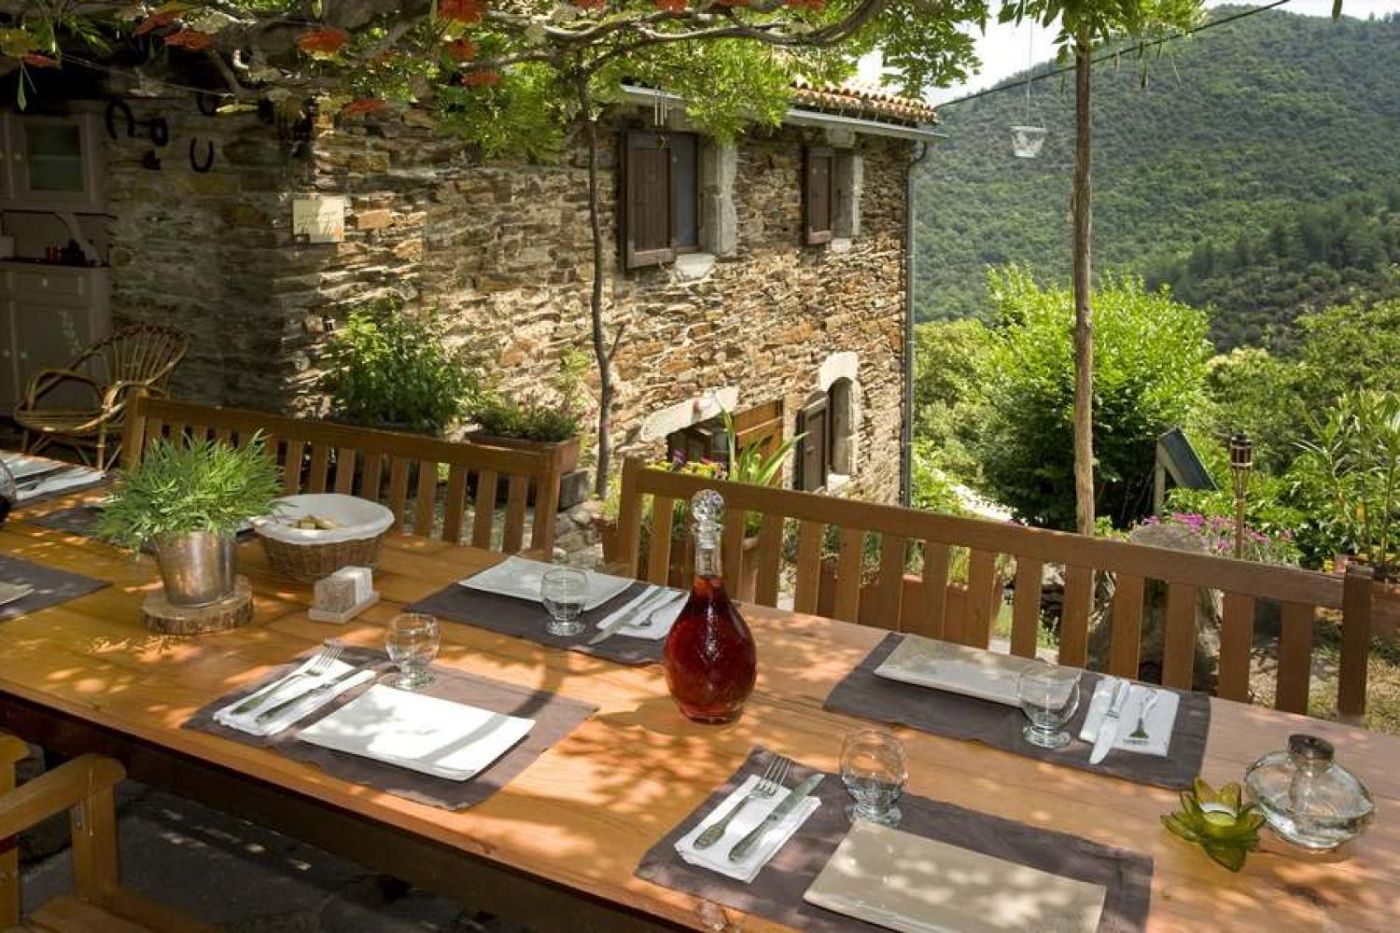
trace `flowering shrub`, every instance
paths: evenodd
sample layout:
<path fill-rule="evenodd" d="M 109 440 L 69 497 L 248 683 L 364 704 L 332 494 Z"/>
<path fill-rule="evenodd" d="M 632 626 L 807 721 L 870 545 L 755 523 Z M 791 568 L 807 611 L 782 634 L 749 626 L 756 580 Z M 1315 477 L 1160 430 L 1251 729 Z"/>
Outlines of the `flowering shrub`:
<path fill-rule="evenodd" d="M 1193 512 L 1170 512 L 1163 518 L 1150 516 L 1144 520 L 1143 525 L 1161 525 L 1183 527 L 1191 530 L 1203 544 L 1207 553 L 1216 556 L 1233 557 L 1235 541 L 1235 524 L 1231 518 L 1220 515 L 1209 515 Z M 1243 559 L 1273 564 L 1297 565 L 1299 558 L 1299 552 L 1292 533 L 1286 530 L 1272 536 L 1246 524 L 1244 531 Z"/>

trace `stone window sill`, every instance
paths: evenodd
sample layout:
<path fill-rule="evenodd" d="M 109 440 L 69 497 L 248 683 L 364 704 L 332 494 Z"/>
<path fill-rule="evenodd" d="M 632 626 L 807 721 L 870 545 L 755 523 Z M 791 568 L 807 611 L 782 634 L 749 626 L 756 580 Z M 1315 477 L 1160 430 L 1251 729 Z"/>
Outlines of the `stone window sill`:
<path fill-rule="evenodd" d="M 838 237 L 831 240 L 828 244 L 828 250 L 833 254 L 839 255 L 849 253 L 852 249 L 853 243 L 850 238 L 840 238 Z"/>
<path fill-rule="evenodd" d="M 828 492 L 835 492 L 849 485 L 852 480 L 852 476 L 845 474 L 829 473 L 825 487 Z"/>
<path fill-rule="evenodd" d="M 716 262 L 716 256 L 710 253 L 698 252 L 679 254 L 674 261 L 673 268 L 675 277 L 682 281 L 697 281 L 702 280 L 710 274 Z"/>

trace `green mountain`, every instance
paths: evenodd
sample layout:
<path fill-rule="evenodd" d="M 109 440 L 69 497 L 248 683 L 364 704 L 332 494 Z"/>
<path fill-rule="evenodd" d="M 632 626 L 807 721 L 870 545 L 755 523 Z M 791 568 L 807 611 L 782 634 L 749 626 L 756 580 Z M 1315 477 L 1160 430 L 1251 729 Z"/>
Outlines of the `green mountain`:
<path fill-rule="evenodd" d="M 1094 261 L 1097 274 L 1125 270 L 1173 283 L 1189 301 L 1217 307 L 1216 343 L 1274 342 L 1300 308 L 1295 298 L 1330 302 L 1329 270 L 1353 261 L 1348 251 L 1284 245 L 1316 225 L 1308 210 L 1361 193 L 1382 253 L 1366 252 L 1366 273 L 1338 272 L 1335 295 L 1348 296 L 1381 277 L 1397 257 L 1386 238 L 1395 221 L 1389 197 L 1400 172 L 1400 18 L 1338 21 L 1270 10 L 1171 44 L 1146 60 L 1146 86 L 1135 55 L 1095 66 Z M 916 311 L 921 320 L 953 319 L 986 314 L 985 269 L 989 265 L 1018 262 L 1043 280 L 1068 281 L 1070 260 L 1069 203 L 1074 146 L 1073 87 L 1068 75 L 1035 81 L 1028 119 L 1023 74 L 1006 90 L 941 109 L 948 139 L 932 150 L 916 178 Z M 1281 231 L 1275 264 L 1296 288 L 1270 281 L 1261 298 L 1240 287 L 1221 294 L 1231 269 L 1201 260 L 1205 249 L 1237 258 L 1262 280 L 1270 279 L 1267 239 L 1275 228 Z M 1028 122 L 1047 127 L 1050 134 L 1038 159 L 1013 157 L 1009 126 Z"/>

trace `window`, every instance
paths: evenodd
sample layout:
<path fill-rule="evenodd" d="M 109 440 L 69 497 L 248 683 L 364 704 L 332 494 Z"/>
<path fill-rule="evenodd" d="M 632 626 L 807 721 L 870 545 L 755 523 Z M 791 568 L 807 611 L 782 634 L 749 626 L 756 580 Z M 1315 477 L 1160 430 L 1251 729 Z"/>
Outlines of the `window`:
<path fill-rule="evenodd" d="M 680 461 L 689 463 L 705 460 L 728 464 L 728 437 L 721 417 L 713 417 L 673 432 L 667 436 L 667 459 L 673 463 Z"/>
<path fill-rule="evenodd" d="M 796 429 L 803 437 L 800 442 L 795 485 L 801 491 L 818 491 L 836 488 L 856 472 L 856 425 L 858 418 L 854 384 L 851 379 L 842 377 L 835 380 L 827 391 L 813 394 L 798 415 Z"/>
<path fill-rule="evenodd" d="M 633 131 L 626 134 L 623 167 L 622 214 L 624 266 L 630 269 L 672 262 L 679 253 L 697 251 L 699 246 L 699 215 L 697 189 L 698 139 L 695 135 Z"/>
<path fill-rule="evenodd" d="M 828 243 L 833 237 L 833 220 L 835 197 L 835 154 L 831 148 L 807 147 L 805 155 L 804 186 L 804 242 L 809 245 Z"/>

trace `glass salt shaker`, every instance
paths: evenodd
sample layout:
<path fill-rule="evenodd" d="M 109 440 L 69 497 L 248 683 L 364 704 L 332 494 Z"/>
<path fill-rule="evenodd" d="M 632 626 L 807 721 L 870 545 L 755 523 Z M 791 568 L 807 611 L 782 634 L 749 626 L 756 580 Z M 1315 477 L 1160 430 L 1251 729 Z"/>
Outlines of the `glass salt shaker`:
<path fill-rule="evenodd" d="M 1348 770 L 1334 761 L 1335 749 L 1331 743 L 1311 735 L 1295 734 L 1289 737 L 1288 749 L 1266 754 L 1247 769 L 1244 780 L 1248 797 L 1256 802 L 1271 828 L 1286 840 L 1310 849 L 1329 850 L 1351 840 L 1361 833 L 1374 813 L 1374 803 L 1365 786 Z"/>

